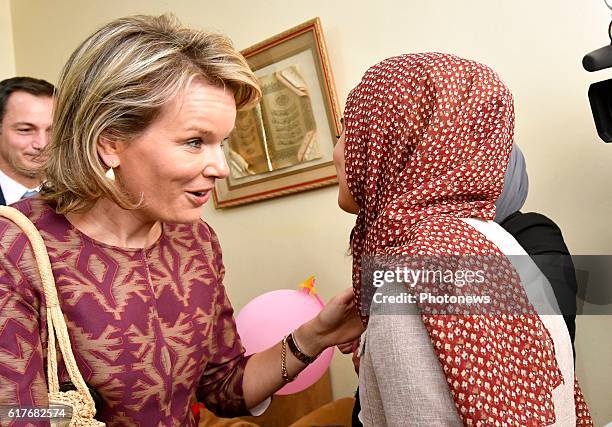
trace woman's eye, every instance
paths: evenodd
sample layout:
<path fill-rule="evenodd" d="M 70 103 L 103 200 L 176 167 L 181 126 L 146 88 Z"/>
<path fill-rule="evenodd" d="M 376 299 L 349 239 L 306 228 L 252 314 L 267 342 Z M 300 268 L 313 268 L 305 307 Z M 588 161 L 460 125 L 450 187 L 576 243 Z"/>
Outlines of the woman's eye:
<path fill-rule="evenodd" d="M 194 139 L 187 141 L 186 145 L 187 144 L 190 148 L 200 148 L 202 145 L 202 141 L 199 139 Z"/>

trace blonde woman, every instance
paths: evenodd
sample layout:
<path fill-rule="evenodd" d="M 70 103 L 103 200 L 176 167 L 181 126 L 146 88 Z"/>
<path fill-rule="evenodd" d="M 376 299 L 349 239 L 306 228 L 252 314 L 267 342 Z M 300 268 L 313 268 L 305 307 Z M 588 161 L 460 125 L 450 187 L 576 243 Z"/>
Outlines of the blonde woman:
<path fill-rule="evenodd" d="M 13 205 L 32 220 L 45 239 L 77 363 L 87 383 L 102 397 L 103 407 L 96 417 L 110 425 L 196 425 L 188 406 L 194 394 L 218 415 L 236 415 L 251 412 L 298 373 L 324 348 L 351 340 L 363 330 L 354 308 L 350 289 L 332 300 L 316 318 L 298 328 L 288 339 L 263 352 L 246 358 L 237 333 L 232 309 L 223 286 L 224 269 L 218 240 L 212 228 L 200 219 L 201 208 L 209 199 L 215 180 L 227 176 L 228 169 L 221 146 L 234 126 L 236 110 L 256 103 L 261 94 L 254 75 L 225 37 L 184 28 L 171 16 L 122 18 L 102 27 L 81 44 L 66 63 L 58 85 L 52 137 L 41 196 Z M 6 219 L 0 225 L 0 405 L 31 407 L 46 405 L 45 354 L 47 343 L 44 301 L 31 250 L 20 230 Z M 60 381 L 67 378 L 60 366 Z"/>

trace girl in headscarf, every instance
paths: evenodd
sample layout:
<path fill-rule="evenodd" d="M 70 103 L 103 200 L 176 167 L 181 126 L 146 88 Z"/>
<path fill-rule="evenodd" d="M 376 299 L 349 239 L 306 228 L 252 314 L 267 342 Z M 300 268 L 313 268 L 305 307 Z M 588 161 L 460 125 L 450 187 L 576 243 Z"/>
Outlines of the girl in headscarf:
<path fill-rule="evenodd" d="M 371 67 L 348 97 L 344 117 L 345 129 L 338 142 L 334 155 L 340 183 L 339 206 L 357 215 L 352 241 L 353 277 L 356 299 L 368 328 L 362 343 L 363 349 L 360 370 L 360 392 L 364 425 L 548 425 L 591 424 L 588 410 L 577 385 L 573 394 L 573 367 L 558 363 L 554 351 L 567 352 L 569 347 L 555 322 L 545 325 L 536 314 L 494 316 L 404 315 L 380 315 L 369 317 L 367 308 L 374 289 L 361 280 L 363 260 L 374 255 L 430 256 L 449 255 L 503 255 L 502 248 L 509 252 L 514 241 L 491 221 L 495 214 L 494 204 L 503 187 L 503 178 L 511 148 L 514 122 L 513 103 L 510 92 L 493 71 L 486 66 L 450 55 L 432 53 L 393 57 Z M 521 292 L 515 285 L 509 284 L 511 291 Z"/>
<path fill-rule="evenodd" d="M 496 211 L 494 221 L 501 225 L 507 232 L 511 234 L 530 256 L 541 272 L 545 275 L 551 286 L 563 316 L 571 339 L 573 353 L 575 359 L 575 351 L 574 344 L 576 328 L 575 322 L 576 310 L 577 281 L 571 255 L 558 225 L 548 217 L 539 213 L 532 212 L 524 213 L 520 211 L 524 204 L 527 197 L 529 184 L 525 158 L 518 145 L 514 143 L 505 174 L 502 193 L 495 203 Z"/>

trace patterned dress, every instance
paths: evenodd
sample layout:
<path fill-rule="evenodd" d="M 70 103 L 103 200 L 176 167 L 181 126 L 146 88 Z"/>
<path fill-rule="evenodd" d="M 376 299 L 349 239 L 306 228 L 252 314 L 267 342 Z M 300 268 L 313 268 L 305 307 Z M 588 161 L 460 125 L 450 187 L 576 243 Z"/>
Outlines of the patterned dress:
<path fill-rule="evenodd" d="M 40 199 L 34 198 L 13 205 L 31 219 L 43 236 L 49 253 L 63 312 L 67 323 L 76 361 L 86 382 L 102 396 L 105 405 L 98 417 L 109 425 L 152 426 L 193 426 L 196 422 L 188 407 L 194 393 L 215 413 L 228 416 L 248 413 L 243 397 L 242 380 L 247 359 L 236 330 L 232 308 L 222 284 L 224 273 L 219 243 L 213 230 L 204 222 L 185 225 L 164 225 L 162 234 L 156 243 L 145 249 L 127 249 L 110 246 L 87 237 Z M 47 333 L 44 297 L 32 251 L 25 235 L 10 221 L 0 217 L 0 406 L 42 406 L 47 403 L 46 368 Z M 64 368 L 60 362 L 60 381 L 69 381 Z"/>

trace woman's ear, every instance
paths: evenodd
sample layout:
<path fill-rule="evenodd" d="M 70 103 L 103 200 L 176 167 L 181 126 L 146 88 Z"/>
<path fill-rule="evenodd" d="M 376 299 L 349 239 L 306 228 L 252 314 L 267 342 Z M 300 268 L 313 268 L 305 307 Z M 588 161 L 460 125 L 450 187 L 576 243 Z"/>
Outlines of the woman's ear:
<path fill-rule="evenodd" d="M 100 158 L 105 165 L 110 168 L 117 168 L 120 164 L 120 154 L 122 150 L 122 143 L 111 137 L 107 135 L 101 135 L 97 141 L 97 151 Z"/>

